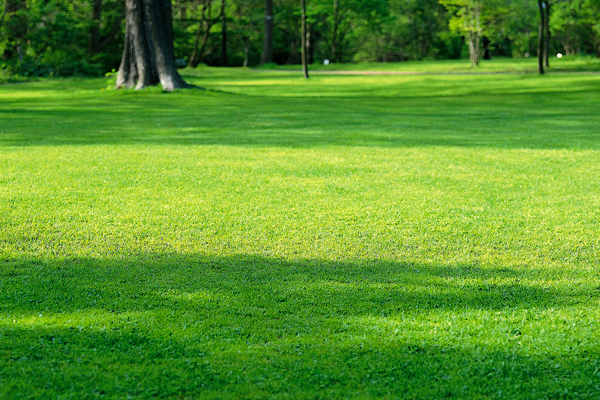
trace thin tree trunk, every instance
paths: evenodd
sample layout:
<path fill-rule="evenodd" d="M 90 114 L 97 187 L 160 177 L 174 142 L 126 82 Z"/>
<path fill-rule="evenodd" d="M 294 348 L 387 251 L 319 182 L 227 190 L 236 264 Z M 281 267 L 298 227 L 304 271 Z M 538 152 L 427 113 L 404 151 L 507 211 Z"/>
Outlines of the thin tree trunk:
<path fill-rule="evenodd" d="M 472 68 L 476 66 L 475 52 L 474 33 L 472 32 L 468 32 L 467 45 L 468 43 L 470 61 L 471 65 Z"/>
<path fill-rule="evenodd" d="M 250 37 L 249 39 L 248 37 L 244 39 L 244 58 L 243 67 L 247 67 L 248 65 L 249 57 L 250 41 Z"/>
<path fill-rule="evenodd" d="M 337 40 L 339 25 L 339 0 L 334 0 L 333 21 L 333 28 L 332 41 L 331 52 L 332 60 L 337 63 L 338 62 L 337 55 Z"/>
<path fill-rule="evenodd" d="M 136 89 L 141 89 L 151 85 L 155 85 L 160 82 L 164 90 L 171 91 L 175 89 L 192 87 L 181 78 L 176 69 L 173 40 L 171 0 L 126 0 L 126 30 L 123 56 L 116 83 L 116 87 L 133 87 L 136 81 Z"/>
<path fill-rule="evenodd" d="M 207 4 L 205 0 L 201 13 L 201 19 L 195 34 L 194 45 L 192 53 L 190 57 L 189 64 L 190 67 L 195 68 L 197 65 L 198 52 L 199 48 L 201 34 L 204 27 L 206 12 Z"/>
<path fill-rule="evenodd" d="M 273 0 L 265 0 L 265 20 L 264 33 L 263 50 L 261 60 L 261 64 L 267 64 L 273 62 L 273 31 L 274 25 L 273 4 Z"/>
<path fill-rule="evenodd" d="M 306 0 L 301 0 L 301 7 L 302 17 L 301 15 L 302 21 L 301 20 L 302 27 L 301 50 L 302 62 L 302 66 L 304 78 L 308 79 L 309 75 L 307 61 L 307 37 L 306 14 Z"/>
<path fill-rule="evenodd" d="M 222 0 L 221 7 L 222 29 L 222 64 L 223 66 L 227 66 L 228 62 L 227 55 L 227 25 L 225 7 L 226 9 L 226 0 Z"/>
<path fill-rule="evenodd" d="M 90 28 L 89 36 L 88 49 L 88 54 L 92 55 L 97 53 L 99 49 L 100 41 L 100 25 L 102 10 L 102 0 L 93 0 L 92 9 L 92 24 Z"/>
<path fill-rule="evenodd" d="M 538 0 L 538 4 L 540 15 L 539 27 L 538 32 L 538 46 L 537 50 L 538 60 L 538 74 L 545 74 L 544 67 L 544 58 L 543 54 L 544 50 L 544 37 L 545 17 L 545 13 L 542 0 Z"/>
<path fill-rule="evenodd" d="M 207 43 L 210 35 L 210 31 L 213 23 L 212 16 L 212 4 L 211 0 L 205 0 L 202 11 L 202 15 L 200 23 L 196 34 L 193 53 L 190 59 L 189 66 L 195 68 L 200 63 L 204 54 Z M 202 31 L 204 27 L 204 33 L 202 36 L 202 42 L 200 46 L 200 35 Z"/>
<path fill-rule="evenodd" d="M 544 52 L 543 50 L 544 58 L 544 63 L 546 67 L 549 67 L 549 56 L 550 34 L 549 26 L 550 8 L 550 2 L 547 0 L 544 2 L 545 6 L 544 31 Z"/>

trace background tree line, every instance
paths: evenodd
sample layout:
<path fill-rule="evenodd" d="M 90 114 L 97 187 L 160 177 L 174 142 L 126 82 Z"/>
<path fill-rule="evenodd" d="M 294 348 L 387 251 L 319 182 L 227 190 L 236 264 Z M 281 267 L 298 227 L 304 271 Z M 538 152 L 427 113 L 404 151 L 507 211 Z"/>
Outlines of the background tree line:
<path fill-rule="evenodd" d="M 540 31 L 540 1 L 532 0 L 306 0 L 306 57 L 308 63 L 323 62 L 326 58 L 332 62 L 379 62 L 470 57 L 473 64 L 477 64 L 480 57 L 537 55 Z M 23 75 L 49 75 L 100 74 L 119 67 L 123 51 L 125 20 L 124 0 L 0 0 L 0 70 Z M 180 62 L 192 66 L 202 63 L 210 65 L 249 66 L 272 63 L 281 64 L 300 64 L 302 59 L 301 0 L 173 0 L 173 36 L 176 56 Z M 548 0 L 543 2 L 547 8 L 547 50 L 552 53 L 600 55 L 600 0 Z"/>

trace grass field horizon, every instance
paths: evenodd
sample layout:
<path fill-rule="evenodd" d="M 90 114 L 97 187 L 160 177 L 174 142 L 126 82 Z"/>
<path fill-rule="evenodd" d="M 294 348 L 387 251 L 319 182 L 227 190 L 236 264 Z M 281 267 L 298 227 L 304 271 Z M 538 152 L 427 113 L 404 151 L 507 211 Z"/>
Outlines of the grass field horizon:
<path fill-rule="evenodd" d="M 497 73 L 537 73 L 537 57 L 525 57 L 495 57 L 491 60 L 481 60 L 478 66 L 472 68 L 468 59 L 434 60 L 393 62 L 366 62 L 344 63 L 330 63 L 326 65 L 322 62 L 316 62 L 309 65 L 310 71 L 318 72 L 355 71 L 390 72 L 427 73 L 431 74 L 442 73 L 460 73 L 475 74 L 482 73 L 486 74 Z M 549 61 L 550 65 L 547 69 L 547 73 L 584 72 L 600 72 L 600 59 L 593 56 L 582 55 L 578 56 L 563 56 L 559 58 L 551 56 Z M 266 70 L 272 69 L 285 71 L 290 70 L 301 71 L 301 65 L 280 65 L 270 64 L 258 68 Z"/>
<path fill-rule="evenodd" d="M 600 394 L 600 257 L 600 74 L 419 75 L 365 76 L 316 74 L 306 82 L 295 71 L 201 68 L 181 70 L 186 80 L 205 89 L 165 93 L 159 88 L 114 91 L 112 79 L 57 79 L 0 86 L 0 398 L 248 398 L 309 399 L 328 398 L 596 399 Z"/>

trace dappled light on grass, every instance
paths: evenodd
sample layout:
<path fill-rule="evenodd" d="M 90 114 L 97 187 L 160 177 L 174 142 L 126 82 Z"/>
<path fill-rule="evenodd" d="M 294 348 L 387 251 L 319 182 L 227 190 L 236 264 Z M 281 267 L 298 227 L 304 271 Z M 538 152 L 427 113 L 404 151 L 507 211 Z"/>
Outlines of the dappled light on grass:
<path fill-rule="evenodd" d="M 60 381 L 73 380 L 76 392 L 91 370 L 100 367 L 103 372 L 95 376 L 95 389 L 118 395 L 150 394 L 152 390 L 231 396 L 265 393 L 302 397 L 308 381 L 322 386 L 324 393 L 360 392 L 376 396 L 401 390 L 416 396 L 461 395 L 518 395 L 519 388 L 553 394 L 563 385 L 577 385 L 598 366 L 586 357 L 598 352 L 593 334 L 596 324 L 573 323 L 584 309 L 591 321 L 598 312 L 597 278 L 574 282 L 565 279 L 538 281 L 531 270 L 508 268 L 500 269 L 371 261 L 353 264 L 316 260 L 287 261 L 257 257 L 212 258 L 200 255 L 150 254 L 143 257 L 111 260 L 6 260 L 3 267 L 1 328 L 10 365 L 4 374 L 23 368 L 36 370 L 35 377 L 46 379 L 46 374 L 57 374 L 43 359 L 60 359 L 61 369 L 51 385 L 34 393 L 61 393 Z M 25 382 L 15 378 L 9 390 L 19 390 Z M 586 299 L 587 305 L 575 311 L 579 299 Z M 557 376 L 553 361 L 560 362 L 562 372 Z M 556 383 L 545 380 L 546 373 L 554 374 Z M 428 386 L 415 385 L 422 380 L 432 380 Z M 485 385 L 477 384 L 485 371 Z M 143 363 L 152 362 L 151 370 Z"/>
<path fill-rule="evenodd" d="M 599 352 L 594 337 L 599 299 L 598 278 L 589 275 L 582 279 L 539 279 L 531 269 L 433 265 L 376 261 L 344 263 L 321 260 L 286 260 L 244 256 L 217 258 L 200 255 L 151 254 L 123 259 L 4 260 L 3 269 L 0 327 L 9 364 L 4 369 L 4 376 L 20 369 L 35 370 L 34 379 L 46 380 L 53 373 L 52 384 L 34 392 L 44 396 L 62 392 L 61 381 L 72 380 L 71 394 L 81 390 L 91 370 L 99 368 L 104 372 L 95 375 L 94 389 L 117 395 L 144 394 L 157 390 L 238 397 L 262 392 L 302 398 L 307 382 L 319 383 L 324 393 L 361 392 L 375 397 L 400 391 L 416 396 L 438 396 L 447 393 L 464 396 L 485 395 L 496 397 L 499 390 L 506 395 L 517 396 L 521 389 L 553 394 L 566 385 L 582 385 L 598 366 L 591 358 Z M 26 381 L 14 378 L 7 389 L 14 393 L 24 389 Z M 52 358 L 61 364 L 60 372 L 44 362 Z M 426 387 L 416 384 L 422 380 L 432 381 Z M 562 366 L 557 376 L 555 362 Z M 543 375 L 555 376 L 551 383 Z"/>

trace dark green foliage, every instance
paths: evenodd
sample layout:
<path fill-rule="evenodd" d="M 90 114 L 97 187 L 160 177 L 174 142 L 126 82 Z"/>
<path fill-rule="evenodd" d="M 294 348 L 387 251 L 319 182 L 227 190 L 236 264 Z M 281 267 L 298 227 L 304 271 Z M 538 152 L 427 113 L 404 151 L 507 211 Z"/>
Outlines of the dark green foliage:
<path fill-rule="evenodd" d="M 2 68 L 22 76 L 52 76 L 99 75 L 118 64 L 121 56 L 121 23 L 123 16 L 123 6 L 119 0 L 104 0 L 106 10 L 100 25 L 100 52 L 92 54 L 88 52 L 89 33 L 92 22 L 89 17 L 91 5 L 87 2 L 76 2 L 65 0 L 31 0 L 26 2 L 26 7 L 18 11 L 24 18 L 17 19 L 9 17 L 2 27 L 3 34 L 0 38 L 0 50 L 3 50 L 5 58 Z M 14 49 L 20 45 L 20 52 Z"/>
<path fill-rule="evenodd" d="M 0 68 L 2 76 L 49 76 L 98 75 L 118 67 L 122 52 L 124 21 L 124 5 L 122 0 L 6 0 L 0 3 Z M 436 0 L 311 0 L 307 5 L 309 41 L 308 46 L 308 62 L 321 63 L 326 59 L 336 63 L 361 61 L 380 62 L 431 59 L 454 59 L 467 56 L 466 45 L 459 31 L 450 28 L 453 11 L 445 8 Z M 493 56 L 534 56 L 536 52 L 538 15 L 535 1 L 490 0 L 485 2 L 482 30 Z M 221 37 L 222 23 L 219 0 L 173 0 L 175 56 L 189 62 L 198 36 L 199 42 L 206 36 L 206 42 L 196 60 L 199 64 L 220 65 L 223 59 Z M 550 22 L 551 35 L 550 54 L 600 54 L 599 0 L 577 0 L 553 3 Z M 225 10 L 228 29 L 227 57 L 231 66 L 257 66 L 260 62 L 263 44 L 264 20 L 264 0 L 230 0 Z M 279 0 L 274 3 L 275 22 L 274 39 L 274 61 L 279 64 L 300 64 L 300 17 L 299 2 L 295 0 Z M 203 18 L 203 9 L 208 10 Z"/>

